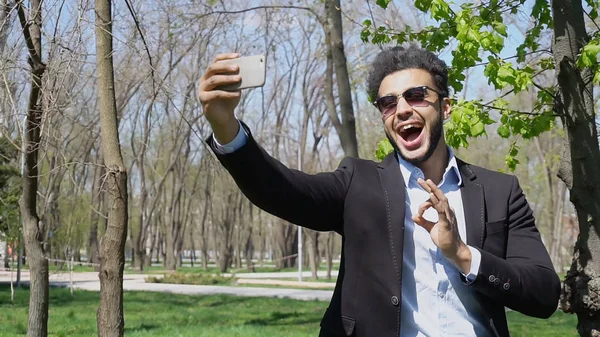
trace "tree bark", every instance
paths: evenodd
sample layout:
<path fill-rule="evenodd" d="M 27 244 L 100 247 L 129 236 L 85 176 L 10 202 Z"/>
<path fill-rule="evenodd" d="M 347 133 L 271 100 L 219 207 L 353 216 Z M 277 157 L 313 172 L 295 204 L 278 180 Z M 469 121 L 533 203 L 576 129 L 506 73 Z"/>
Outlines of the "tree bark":
<path fill-rule="evenodd" d="M 4 49 L 6 45 L 8 34 L 11 26 L 10 21 L 10 16 L 11 6 L 8 2 L 8 0 L 0 0 L 0 57 L 4 53 Z"/>
<path fill-rule="evenodd" d="M 38 155 L 40 146 L 42 113 L 41 94 L 42 78 L 45 74 L 46 66 L 42 61 L 41 28 L 41 10 L 42 0 L 30 0 L 30 17 L 28 21 L 25 16 L 25 11 L 21 2 L 17 2 L 19 20 L 21 24 L 29 52 L 28 60 L 31 67 L 31 89 L 29 98 L 25 129 L 23 136 L 23 148 L 25 159 L 23 170 L 23 194 L 19 204 L 23 220 L 23 236 L 30 272 L 30 295 L 27 337 L 43 337 L 47 336 L 49 293 L 48 262 L 44 248 L 45 227 L 37 213 L 38 171 Z"/>
<path fill-rule="evenodd" d="M 90 226 L 88 244 L 88 262 L 99 264 L 98 231 L 100 227 L 104 231 L 106 227 L 106 217 L 104 212 L 104 192 L 101 187 L 102 183 L 102 177 L 104 173 L 104 169 L 102 166 L 104 160 L 103 159 L 102 151 L 99 148 L 97 155 L 96 165 L 94 169 L 94 174 L 92 188 L 92 206 L 90 212 Z M 99 267 L 94 268 L 99 271 Z"/>
<path fill-rule="evenodd" d="M 212 171 L 209 167 L 206 174 L 206 179 L 204 189 L 204 205 L 203 210 L 202 219 L 200 223 L 200 246 L 202 265 L 203 269 L 206 270 L 208 269 L 209 256 L 208 255 L 208 234 L 209 234 L 207 222 L 208 214 L 210 209 L 211 195 L 211 183 Z"/>
<path fill-rule="evenodd" d="M 326 257 L 327 271 L 326 276 L 328 280 L 332 280 L 332 276 L 331 274 L 333 267 L 333 253 L 334 247 L 335 233 L 333 232 L 329 232 L 327 237 L 326 250 Z"/>
<path fill-rule="evenodd" d="M 318 232 L 314 231 L 305 231 L 307 235 L 308 239 L 307 241 L 308 245 L 307 249 L 309 257 L 309 263 L 311 271 L 312 277 L 314 280 L 318 280 L 319 255 L 318 250 Z"/>
<path fill-rule="evenodd" d="M 274 226 L 274 236 L 276 247 L 276 256 L 275 265 L 277 269 L 290 268 L 296 266 L 297 257 L 291 256 L 298 253 L 298 240 L 297 231 L 301 228 L 277 219 Z"/>
<path fill-rule="evenodd" d="M 123 270 L 125 261 L 124 252 L 127 230 L 128 211 L 127 178 L 127 172 L 123 162 L 119 140 L 115 93 L 112 38 L 112 25 L 111 0 L 95 0 L 96 23 L 95 27 L 96 39 L 99 108 L 102 143 L 106 173 L 108 219 L 107 228 L 100 241 L 100 253 L 101 269 L 99 274 L 101 286 L 100 291 L 100 304 L 97 315 L 98 336 L 109 337 L 123 336 L 124 330 L 123 299 Z"/>
<path fill-rule="evenodd" d="M 555 104 L 555 108 L 562 120 L 565 131 L 565 149 L 559 170 L 559 176 L 570 190 L 571 201 L 574 205 L 578 218 L 580 233 L 575 246 L 572 264 L 565 279 L 561 299 L 561 307 L 565 312 L 576 313 L 578 317 L 577 330 L 581 336 L 600 336 L 600 259 L 600 173 L 600 154 L 593 102 L 593 94 L 592 73 L 590 69 L 581 70 L 576 67 L 575 62 L 582 47 L 588 40 L 581 1 L 569 0 L 560 1 L 554 0 L 552 4 L 554 20 L 554 37 L 553 50 L 559 89 Z"/>
<path fill-rule="evenodd" d="M 558 191 L 556 200 L 554 216 L 552 220 L 552 240 L 550 246 L 550 255 L 556 270 L 560 273 L 564 271 L 564 269 L 561 251 L 563 246 L 563 237 L 564 221 L 563 223 L 564 215 L 565 193 L 565 185 L 563 184 L 557 186 Z"/>
<path fill-rule="evenodd" d="M 358 157 L 358 145 L 357 141 L 355 119 L 352 98 L 352 93 L 344 48 L 342 20 L 340 0 L 325 0 L 325 5 L 327 18 L 326 29 L 326 35 L 328 35 L 328 57 L 332 60 L 336 78 L 341 116 L 341 127 L 338 131 L 342 147 L 346 156 Z"/>

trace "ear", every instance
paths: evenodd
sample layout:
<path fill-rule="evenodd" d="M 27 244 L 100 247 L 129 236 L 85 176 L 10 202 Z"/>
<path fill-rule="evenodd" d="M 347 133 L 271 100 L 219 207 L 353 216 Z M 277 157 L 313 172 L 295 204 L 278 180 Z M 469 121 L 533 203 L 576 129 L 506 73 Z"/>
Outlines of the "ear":
<path fill-rule="evenodd" d="M 446 97 L 441 101 L 441 110 L 443 118 L 444 121 L 448 120 L 451 116 L 452 106 L 450 98 Z"/>

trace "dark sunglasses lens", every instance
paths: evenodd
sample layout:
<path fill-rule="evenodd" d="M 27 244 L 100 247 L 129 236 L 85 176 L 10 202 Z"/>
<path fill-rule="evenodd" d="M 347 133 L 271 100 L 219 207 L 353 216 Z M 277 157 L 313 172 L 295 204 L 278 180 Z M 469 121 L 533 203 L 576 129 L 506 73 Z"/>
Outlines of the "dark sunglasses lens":
<path fill-rule="evenodd" d="M 411 88 L 404 92 L 403 96 L 406 100 L 407 102 L 412 103 L 419 103 L 423 101 L 425 97 L 426 93 L 426 89 L 424 88 Z"/>
<path fill-rule="evenodd" d="M 389 109 L 394 107 L 397 103 L 397 97 L 395 96 L 385 96 L 378 99 L 377 100 L 377 105 L 381 112 L 384 112 Z"/>

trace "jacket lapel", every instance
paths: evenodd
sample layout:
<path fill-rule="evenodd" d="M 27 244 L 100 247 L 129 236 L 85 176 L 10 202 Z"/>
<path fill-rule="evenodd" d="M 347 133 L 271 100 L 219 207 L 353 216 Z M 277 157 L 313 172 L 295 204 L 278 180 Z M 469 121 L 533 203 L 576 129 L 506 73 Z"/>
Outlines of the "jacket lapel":
<path fill-rule="evenodd" d="M 386 157 L 383 162 L 379 164 L 378 170 L 384 195 L 386 212 L 387 212 L 387 223 L 389 244 L 392 254 L 395 270 L 399 281 L 401 281 L 403 252 L 405 205 L 405 189 L 404 182 L 395 151 Z"/>
<path fill-rule="evenodd" d="M 463 184 L 461 187 L 461 192 L 465 217 L 465 223 L 467 235 L 467 244 L 481 249 L 483 244 L 483 238 L 485 222 L 485 203 L 483 187 L 476 181 L 476 176 L 469 165 L 457 158 L 457 162 L 462 178 Z"/>

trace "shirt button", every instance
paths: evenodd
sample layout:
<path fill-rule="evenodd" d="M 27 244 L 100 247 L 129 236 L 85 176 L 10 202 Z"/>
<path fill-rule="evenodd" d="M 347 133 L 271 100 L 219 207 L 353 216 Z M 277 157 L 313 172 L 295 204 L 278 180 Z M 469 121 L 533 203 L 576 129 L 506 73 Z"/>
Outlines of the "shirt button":
<path fill-rule="evenodd" d="M 503 286 L 503 289 L 506 291 L 510 289 L 510 285 L 509 283 L 505 283 Z"/>
<path fill-rule="evenodd" d="M 489 280 L 490 283 L 494 283 L 495 279 L 496 279 L 494 275 L 490 275 L 488 280 Z"/>
<path fill-rule="evenodd" d="M 392 296 L 391 298 L 391 302 L 394 306 L 398 306 L 399 304 L 399 300 L 397 296 Z"/>

